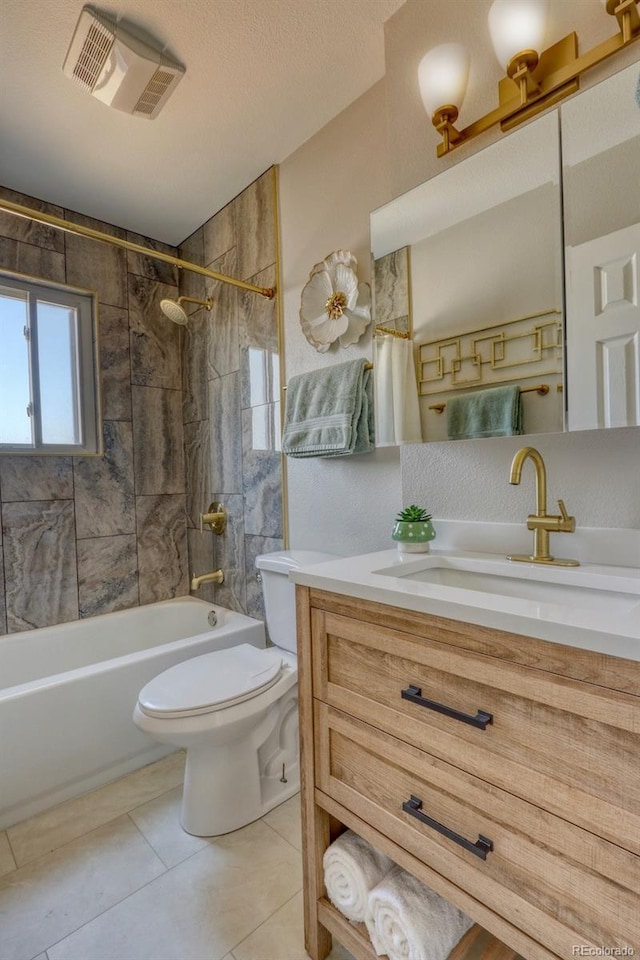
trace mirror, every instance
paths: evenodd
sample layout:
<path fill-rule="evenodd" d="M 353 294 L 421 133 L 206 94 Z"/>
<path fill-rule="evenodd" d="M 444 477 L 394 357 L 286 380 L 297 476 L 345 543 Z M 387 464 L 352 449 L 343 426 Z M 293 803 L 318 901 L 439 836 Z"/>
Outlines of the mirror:
<path fill-rule="evenodd" d="M 446 400 L 503 384 L 520 386 L 524 434 L 562 431 L 565 425 L 564 365 L 563 348 L 565 337 L 559 111 L 553 111 L 505 137 L 371 214 L 375 325 L 387 325 L 396 317 L 401 318 L 397 329 L 413 329 L 417 358 L 423 438 L 427 441 L 447 439 Z M 571 186 L 565 186 L 565 216 L 572 232 L 566 244 L 579 245 L 585 238 L 586 223 L 600 235 L 605 227 L 612 232 L 613 206 L 624 207 L 628 221 L 640 219 L 630 208 L 629 196 L 637 179 L 637 107 L 614 92 L 616 109 L 612 111 L 611 87 L 624 86 L 628 91 L 637 80 L 638 66 L 619 73 L 562 106 L 565 179 L 569 162 L 573 169 Z M 585 402 L 575 392 L 585 379 L 580 372 L 581 354 L 572 342 L 573 328 L 567 323 L 568 336 L 569 430 L 582 427 L 572 410 Z M 618 147 L 616 176 L 625 199 L 604 199 L 603 212 L 595 218 L 590 213 L 596 195 L 613 191 L 608 167 L 610 149 Z M 623 339 L 608 359 L 606 374 L 596 372 L 593 379 L 615 382 L 614 366 L 624 361 L 631 371 L 633 350 Z M 624 287 L 631 269 L 621 264 L 615 278 L 607 273 L 609 295 L 616 303 L 626 295 L 610 292 Z M 618 143 L 631 127 L 635 130 L 635 147 Z M 597 155 L 590 173 L 585 166 L 587 147 Z M 594 339 L 593 357 L 604 352 Z M 619 389 L 629 407 L 629 388 Z M 595 116 L 597 105 L 598 120 L 586 125 L 585 118 Z M 569 122 L 565 117 L 573 108 L 576 112 Z"/>
<path fill-rule="evenodd" d="M 417 358 L 423 439 L 447 439 L 446 403 L 453 396 L 507 383 L 520 385 L 524 430 L 528 433 L 563 430 L 562 376 L 562 277 L 561 214 L 558 119 L 555 113 L 535 121 L 430 180 L 372 214 L 371 229 L 374 264 L 375 324 L 405 329 L 412 325 L 414 343 L 419 344 Z M 411 319 L 407 325 L 403 318 L 407 311 Z"/>
<path fill-rule="evenodd" d="M 561 107 L 566 287 L 567 384 L 567 426 L 571 430 L 640 425 L 640 316 L 638 264 L 640 252 L 640 69 L 636 63 L 570 101 Z"/>

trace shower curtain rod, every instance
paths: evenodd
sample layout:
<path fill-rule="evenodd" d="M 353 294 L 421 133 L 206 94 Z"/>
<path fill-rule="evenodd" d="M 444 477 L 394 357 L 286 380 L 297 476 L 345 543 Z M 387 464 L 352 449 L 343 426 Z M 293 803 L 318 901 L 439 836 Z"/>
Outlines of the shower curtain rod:
<path fill-rule="evenodd" d="M 181 269 L 188 270 L 217 281 L 235 286 L 260 295 L 268 299 L 273 299 L 275 295 L 275 288 L 264 288 L 222 274 L 162 252 L 149 249 L 142 245 L 116 237 L 91 228 L 80 225 L 48 213 L 31 209 L 4 199 L 0 198 L 0 210 L 21 217 L 51 226 L 57 229 L 107 243 L 158 260 L 171 264 Z"/>

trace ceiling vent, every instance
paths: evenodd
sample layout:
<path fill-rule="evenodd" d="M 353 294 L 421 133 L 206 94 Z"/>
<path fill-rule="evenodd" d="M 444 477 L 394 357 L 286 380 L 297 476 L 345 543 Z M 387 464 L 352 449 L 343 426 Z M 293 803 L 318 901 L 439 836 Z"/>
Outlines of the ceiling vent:
<path fill-rule="evenodd" d="M 157 116 L 185 72 L 184 68 L 107 17 L 86 6 L 82 11 L 63 66 L 63 72 L 85 90 L 109 106 L 133 115 L 151 119 Z"/>

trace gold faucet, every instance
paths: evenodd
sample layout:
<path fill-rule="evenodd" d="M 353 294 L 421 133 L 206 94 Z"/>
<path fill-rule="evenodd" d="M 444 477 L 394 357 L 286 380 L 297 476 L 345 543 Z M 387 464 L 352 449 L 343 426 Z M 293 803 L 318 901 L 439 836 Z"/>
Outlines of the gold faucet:
<path fill-rule="evenodd" d="M 206 583 L 213 582 L 219 584 L 224 583 L 225 576 L 224 575 L 224 571 L 220 568 L 218 570 L 198 576 L 194 575 L 191 581 L 191 592 L 196 592 L 200 587 L 202 585 Z"/>
<path fill-rule="evenodd" d="M 554 558 L 549 551 L 549 532 L 575 532 L 575 517 L 568 515 L 563 499 L 557 500 L 561 515 L 547 515 L 547 481 L 545 464 L 539 451 L 532 447 L 523 447 L 515 455 L 511 464 L 510 483 L 516 485 L 520 483 L 523 464 L 527 458 L 532 460 L 536 473 L 536 513 L 528 515 L 526 527 L 534 533 L 534 549 L 532 555 L 511 555 L 506 558 L 512 561 L 518 561 L 565 566 L 579 566 L 579 560 Z"/>

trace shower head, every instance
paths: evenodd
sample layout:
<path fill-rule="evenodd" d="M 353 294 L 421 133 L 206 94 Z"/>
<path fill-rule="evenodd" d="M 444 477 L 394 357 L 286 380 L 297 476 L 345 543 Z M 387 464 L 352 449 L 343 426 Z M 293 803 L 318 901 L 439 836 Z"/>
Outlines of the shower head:
<path fill-rule="evenodd" d="M 179 302 L 169 299 L 164 299 L 160 301 L 160 308 L 165 315 L 169 319 L 173 322 L 180 325 L 186 325 L 188 322 L 188 317 L 185 311 Z"/>
<path fill-rule="evenodd" d="M 182 296 L 176 300 L 166 299 L 160 300 L 160 308 L 166 317 L 178 325 L 188 325 L 188 316 L 181 304 L 183 302 L 189 302 L 196 303 L 205 307 L 208 311 L 211 310 L 213 302 L 212 297 L 205 300 Z"/>

